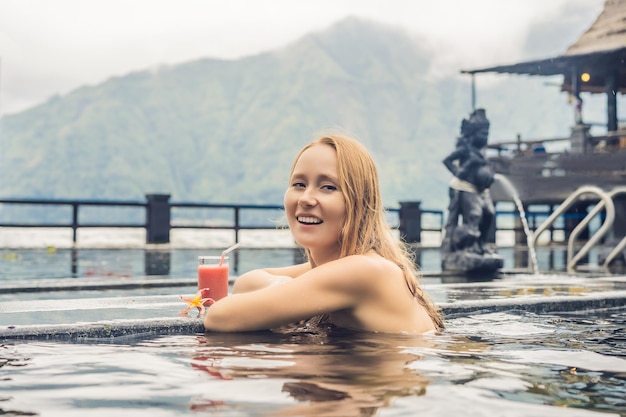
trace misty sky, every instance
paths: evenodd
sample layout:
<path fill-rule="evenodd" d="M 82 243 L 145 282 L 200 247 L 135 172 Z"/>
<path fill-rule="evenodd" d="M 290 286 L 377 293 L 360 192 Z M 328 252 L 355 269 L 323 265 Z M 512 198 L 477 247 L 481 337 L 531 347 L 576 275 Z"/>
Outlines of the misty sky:
<path fill-rule="evenodd" d="M 459 69 L 480 67 L 558 55 L 589 27 L 601 11 L 604 0 L 278 0 L 1 0 L 0 5 L 0 114 L 15 113 L 40 103 L 55 94 L 64 94 L 82 85 L 100 83 L 113 76 L 166 64 L 174 64 L 204 57 L 231 59 L 283 47 L 309 32 L 322 30 L 347 16 L 357 16 L 400 27 L 437 51 L 436 66 L 444 75 L 458 73 Z M 527 41 L 540 39 L 531 50 Z"/>

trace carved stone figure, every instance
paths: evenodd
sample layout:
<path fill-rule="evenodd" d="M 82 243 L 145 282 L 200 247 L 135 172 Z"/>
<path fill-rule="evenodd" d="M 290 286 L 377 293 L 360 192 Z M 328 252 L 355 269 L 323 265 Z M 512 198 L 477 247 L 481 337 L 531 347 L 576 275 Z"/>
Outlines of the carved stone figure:
<path fill-rule="evenodd" d="M 450 200 L 444 238 L 442 244 L 442 270 L 449 271 L 488 274 L 496 271 L 503 266 L 503 258 L 496 253 L 489 241 L 489 233 L 495 222 L 495 210 L 488 190 L 494 180 L 494 174 L 483 154 L 487 144 L 490 124 L 484 109 L 478 109 L 471 113 L 469 119 L 463 119 L 461 126 L 461 134 L 457 141 L 456 148 L 442 162 L 453 175 L 449 188 Z"/>

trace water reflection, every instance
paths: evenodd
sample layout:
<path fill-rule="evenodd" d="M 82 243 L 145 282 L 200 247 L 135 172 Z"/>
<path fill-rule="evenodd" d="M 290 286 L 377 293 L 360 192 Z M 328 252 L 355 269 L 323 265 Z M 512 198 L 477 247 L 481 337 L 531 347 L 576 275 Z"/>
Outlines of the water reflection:
<path fill-rule="evenodd" d="M 171 251 L 167 250 L 146 250 L 144 253 L 144 262 L 145 274 L 146 276 L 161 275 L 170 275 L 171 261 Z"/>
<path fill-rule="evenodd" d="M 273 415 L 294 416 L 306 415 L 325 416 L 372 416 L 381 408 L 387 407 L 394 398 L 424 395 L 430 380 L 406 366 L 420 359 L 421 355 L 410 348 L 427 349 L 433 347 L 433 339 L 427 336 L 409 337 L 369 334 L 333 329 L 320 332 L 299 331 L 282 334 L 271 333 L 239 334 L 208 334 L 199 339 L 191 365 L 226 384 L 230 382 L 233 389 L 224 388 L 194 401 L 190 408 L 209 410 L 239 409 L 250 403 L 249 393 L 235 389 L 241 379 L 264 379 L 273 390 L 264 393 L 267 404 L 273 410 L 261 410 Z"/>
<path fill-rule="evenodd" d="M 448 321 L 448 328 L 442 334 L 414 337 L 311 328 L 287 329 L 283 332 L 175 335 L 152 337 L 138 335 L 95 342 L 67 343 L 44 341 L 5 343 L 0 350 L 0 367 L 6 377 L 0 381 L 3 397 L 0 414 L 21 415 L 91 415 L 176 416 L 205 414 L 225 416 L 396 416 L 505 415 L 513 417 L 536 416 L 560 417 L 622 415 L 626 412 L 623 390 L 626 383 L 626 347 L 623 329 L 626 325 L 626 310 L 622 309 L 573 312 L 556 315 L 508 312 L 466 315 Z"/>
<path fill-rule="evenodd" d="M 82 248 L 60 249 L 0 249 L 0 279 L 11 280 L 60 278 L 93 276 L 102 277 L 134 277 L 153 276 L 194 277 L 197 273 L 197 257 L 201 255 L 218 255 L 222 252 L 218 249 L 177 249 L 153 248 L 92 249 Z M 297 248 L 240 248 L 231 254 L 231 275 L 237 275 L 251 269 L 262 267 L 277 267 L 304 261 L 302 250 Z M 537 253 L 540 272 L 565 271 L 566 265 L 566 247 L 539 247 Z M 527 248 L 499 248 L 498 252 L 505 258 L 505 271 L 518 270 L 529 271 Z M 415 248 L 415 256 L 421 270 L 430 273 L 440 273 L 441 269 L 439 248 Z M 597 259 L 594 255 L 590 253 L 590 259 Z M 450 277 L 447 282 L 453 282 L 454 277 Z M 473 282 L 481 277 L 473 277 Z"/>
<path fill-rule="evenodd" d="M 222 250 L 216 249 L 126 248 L 75 248 L 63 249 L 50 248 L 46 249 L 0 249 L 0 280 L 18 280 L 93 277 L 137 277 L 152 276 L 195 277 L 197 273 L 197 257 L 203 255 L 219 255 Z M 241 248 L 231 254 L 231 274 L 235 275 L 248 270 L 264 266 L 269 267 L 282 266 L 303 261 L 302 250 L 293 248 Z"/>

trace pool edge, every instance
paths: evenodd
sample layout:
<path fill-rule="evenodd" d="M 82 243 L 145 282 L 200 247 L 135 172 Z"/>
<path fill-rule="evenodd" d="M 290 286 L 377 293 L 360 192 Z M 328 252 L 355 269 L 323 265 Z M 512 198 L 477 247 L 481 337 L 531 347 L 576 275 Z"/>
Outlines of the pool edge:
<path fill-rule="evenodd" d="M 109 341 L 146 335 L 192 334 L 203 334 L 204 330 L 201 318 L 176 317 L 174 318 L 157 318 L 126 320 L 118 320 L 65 324 L 43 325 L 13 325 L 0 329 L 0 338 L 1 342 L 21 340 L 34 340 Z M 452 303 L 440 303 L 445 318 L 457 318 L 465 315 L 512 311 L 525 311 L 535 313 L 543 313 L 620 308 L 626 307 L 626 291 L 609 291 L 600 293 L 572 296 L 559 296 L 528 298 L 514 298 L 460 301 Z"/>

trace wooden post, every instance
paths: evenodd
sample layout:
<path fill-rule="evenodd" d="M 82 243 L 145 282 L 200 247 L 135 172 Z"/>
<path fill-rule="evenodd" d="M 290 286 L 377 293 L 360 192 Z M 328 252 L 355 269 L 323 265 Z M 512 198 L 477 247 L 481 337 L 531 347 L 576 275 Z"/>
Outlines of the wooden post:
<path fill-rule="evenodd" d="M 399 219 L 399 229 L 401 238 L 407 243 L 421 243 L 421 210 L 420 206 L 421 202 L 400 202 Z"/>
<path fill-rule="evenodd" d="M 78 217 L 78 204 L 76 203 L 72 203 L 72 222 L 73 240 L 73 244 L 76 244 L 77 240 Z"/>
<path fill-rule="evenodd" d="M 612 238 L 618 242 L 626 236 L 626 195 L 622 194 L 614 197 L 613 199 L 615 206 L 615 218 L 612 231 Z"/>
<path fill-rule="evenodd" d="M 149 194 L 145 196 L 147 201 L 146 224 L 147 231 L 146 238 L 147 243 L 170 243 L 170 229 L 171 209 L 169 201 L 170 195 L 168 194 Z"/>
<path fill-rule="evenodd" d="M 607 132 L 613 132 L 618 130 L 617 107 L 617 101 L 616 99 L 618 91 L 617 85 L 618 83 L 618 78 L 617 71 L 613 70 L 607 75 L 606 80 L 607 109 Z"/>

